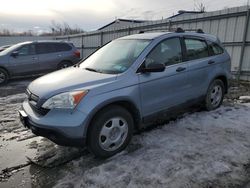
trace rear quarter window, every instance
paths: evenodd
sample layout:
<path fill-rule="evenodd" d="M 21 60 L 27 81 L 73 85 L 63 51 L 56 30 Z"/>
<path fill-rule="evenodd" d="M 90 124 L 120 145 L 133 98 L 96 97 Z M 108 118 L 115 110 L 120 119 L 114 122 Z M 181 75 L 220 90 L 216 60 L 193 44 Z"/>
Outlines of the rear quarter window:
<path fill-rule="evenodd" d="M 208 42 L 209 49 L 210 53 L 211 56 L 216 55 L 222 54 L 224 51 L 222 47 L 218 44 L 214 42 Z"/>

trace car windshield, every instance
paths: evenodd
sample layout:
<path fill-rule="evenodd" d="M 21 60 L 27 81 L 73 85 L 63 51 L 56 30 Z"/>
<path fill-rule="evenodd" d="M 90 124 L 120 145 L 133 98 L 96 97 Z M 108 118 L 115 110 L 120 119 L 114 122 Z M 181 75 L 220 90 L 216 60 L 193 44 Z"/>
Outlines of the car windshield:
<path fill-rule="evenodd" d="M 121 40 L 116 40 L 111 42 L 103 47 L 99 50 L 94 53 L 82 62 L 81 61 L 80 67 L 90 71 L 98 72 L 108 74 L 116 74 L 121 73 L 127 70 L 133 63 L 146 47 L 150 42 L 150 40 L 133 40 L 119 39 Z"/>

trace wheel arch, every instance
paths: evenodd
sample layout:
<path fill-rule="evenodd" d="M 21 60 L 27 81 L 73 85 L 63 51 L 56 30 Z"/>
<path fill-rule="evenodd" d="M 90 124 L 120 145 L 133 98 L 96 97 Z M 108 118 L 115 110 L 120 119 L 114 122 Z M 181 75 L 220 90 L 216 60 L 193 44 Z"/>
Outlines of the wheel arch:
<path fill-rule="evenodd" d="M 225 87 L 225 94 L 228 93 L 228 87 L 229 83 L 228 85 L 228 80 L 226 76 L 224 75 L 220 75 L 216 76 L 213 80 L 214 80 L 218 79 L 222 81 Z"/>
<path fill-rule="evenodd" d="M 98 114 L 100 111 L 112 105 L 115 105 L 120 106 L 126 109 L 132 116 L 134 121 L 135 129 L 138 130 L 141 122 L 141 118 L 139 109 L 136 106 L 133 102 L 127 99 L 119 99 L 121 100 L 116 100 L 111 102 L 107 102 L 102 105 L 97 107 L 90 116 L 89 120 L 87 121 L 87 125 L 84 132 L 85 133 L 85 137 L 87 137 L 89 133 L 89 127 L 94 119 Z"/>
<path fill-rule="evenodd" d="M 4 67 L 0 66 L 0 69 L 2 69 L 7 72 L 9 79 L 11 76 L 11 75 L 9 71 L 7 71 L 9 70 Z"/>

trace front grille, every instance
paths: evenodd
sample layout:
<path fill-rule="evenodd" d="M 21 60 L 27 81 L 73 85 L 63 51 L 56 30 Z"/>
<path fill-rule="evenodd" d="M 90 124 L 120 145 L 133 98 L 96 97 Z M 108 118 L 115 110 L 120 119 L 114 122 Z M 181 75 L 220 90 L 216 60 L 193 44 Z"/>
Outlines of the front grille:
<path fill-rule="evenodd" d="M 35 112 L 36 113 L 43 116 L 44 115 L 45 115 L 50 111 L 47 109 L 45 109 L 41 107 L 38 107 L 37 104 L 39 100 L 39 96 L 36 95 L 32 93 L 28 90 L 27 89 L 26 93 L 28 97 L 28 101 L 31 107 Z"/>

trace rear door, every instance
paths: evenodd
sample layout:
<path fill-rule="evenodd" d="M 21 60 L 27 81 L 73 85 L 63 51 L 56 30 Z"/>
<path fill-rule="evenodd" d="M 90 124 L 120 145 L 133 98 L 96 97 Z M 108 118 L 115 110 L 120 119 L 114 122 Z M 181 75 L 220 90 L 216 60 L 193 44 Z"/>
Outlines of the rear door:
<path fill-rule="evenodd" d="M 142 112 L 144 117 L 149 117 L 154 114 L 159 112 L 163 112 L 167 109 L 171 107 L 176 106 L 186 101 L 186 95 L 187 73 L 187 63 L 183 61 L 181 43 L 179 37 L 174 38 L 166 39 L 159 43 L 148 55 L 145 59 L 143 66 L 147 66 L 148 63 L 163 63 L 166 67 L 164 72 L 148 73 L 139 73 L 139 84 L 141 99 L 141 106 Z"/>
<path fill-rule="evenodd" d="M 50 70 L 55 70 L 57 69 L 57 65 L 61 62 L 62 58 L 62 54 L 57 51 L 57 48 L 56 43 L 50 42 L 45 42 L 41 43 L 37 43 L 36 46 L 37 51 L 39 59 L 39 63 L 41 71 L 43 72 L 52 71 Z"/>
<path fill-rule="evenodd" d="M 9 67 L 10 65 L 12 72 L 13 70 L 13 75 L 17 76 L 21 76 L 26 74 L 30 74 L 39 72 L 39 68 L 38 57 L 36 53 L 35 46 L 34 44 L 26 44 L 24 45 L 15 51 L 19 52 L 17 56 L 9 56 Z"/>
<path fill-rule="evenodd" d="M 212 71 L 211 67 L 211 63 L 212 59 L 209 55 L 208 47 L 207 43 L 204 39 L 199 37 L 186 36 L 183 38 L 185 46 L 186 58 L 188 61 L 188 70 L 187 74 L 188 80 L 188 86 L 187 84 L 188 89 L 187 93 L 189 99 L 193 99 L 197 98 L 197 99 L 205 95 L 208 87 L 208 83 L 210 71 Z"/>

